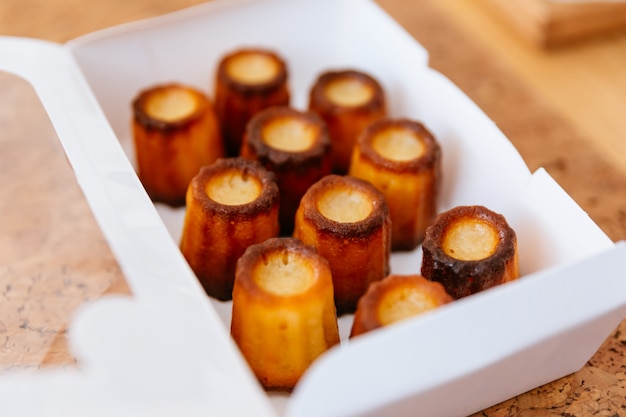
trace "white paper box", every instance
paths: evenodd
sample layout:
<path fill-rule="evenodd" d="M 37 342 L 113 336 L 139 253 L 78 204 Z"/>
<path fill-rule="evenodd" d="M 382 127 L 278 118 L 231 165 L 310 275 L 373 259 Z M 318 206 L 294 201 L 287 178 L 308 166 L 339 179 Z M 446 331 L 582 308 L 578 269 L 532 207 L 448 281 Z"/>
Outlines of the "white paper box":
<path fill-rule="evenodd" d="M 302 417 L 388 415 L 465 416 L 581 368 L 626 314 L 626 245 L 612 242 L 543 170 L 532 173 L 498 128 L 446 78 L 428 67 L 428 53 L 370 0 L 278 1 L 217 1 L 165 16 L 105 30 L 61 45 L 30 39 L 0 38 L 0 69 L 16 73 L 32 83 L 49 114 L 83 190 L 133 292 L 132 299 L 104 299 L 85 307 L 71 327 L 72 345 L 84 366 L 76 371 L 0 374 L 1 407 L 12 416 L 166 416 L 237 416 L 241 415 Z M 259 386 L 228 334 L 229 304 L 208 299 L 177 249 L 182 223 L 181 211 L 153 206 L 134 173 L 130 128 L 130 103 L 140 89 L 165 81 L 178 81 L 193 85 L 212 95 L 212 79 L 219 57 L 239 46 L 265 46 L 279 51 L 288 62 L 294 107 L 305 108 L 309 87 L 320 72 L 333 68 L 360 68 L 380 79 L 389 99 L 391 115 L 422 120 L 442 144 L 444 172 L 441 210 L 464 204 L 481 204 L 503 214 L 518 234 L 522 279 L 450 304 L 432 313 L 344 342 L 317 360 L 291 395 L 267 395 Z M 392 256 L 392 273 L 418 273 L 422 256 L 419 249 L 412 253 Z M 341 324 L 345 336 L 351 317 L 344 317 Z"/>

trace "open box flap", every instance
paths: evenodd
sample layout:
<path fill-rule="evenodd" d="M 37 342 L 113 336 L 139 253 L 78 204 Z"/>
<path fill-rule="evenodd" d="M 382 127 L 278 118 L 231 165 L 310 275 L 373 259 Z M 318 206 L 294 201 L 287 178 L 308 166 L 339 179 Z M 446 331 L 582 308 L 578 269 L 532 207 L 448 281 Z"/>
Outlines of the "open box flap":
<path fill-rule="evenodd" d="M 84 308 L 70 334 L 81 368 L 79 372 L 55 371 L 15 375 L 9 373 L 0 377 L 0 396 L 12 416 L 57 415 L 92 415 L 96 404 L 104 415 L 106 410 L 131 410 L 137 415 L 152 415 L 173 401 L 172 407 L 184 404 L 196 414 L 222 411 L 271 416 L 274 412 L 207 299 L 201 295 L 203 291 L 183 259 L 146 194 L 78 68 L 65 47 L 42 41 L 18 38 L 0 38 L 0 69 L 21 76 L 31 83 L 50 117 L 83 192 L 101 229 L 117 259 L 133 294 L 131 299 L 111 301 L 104 299 Z"/>

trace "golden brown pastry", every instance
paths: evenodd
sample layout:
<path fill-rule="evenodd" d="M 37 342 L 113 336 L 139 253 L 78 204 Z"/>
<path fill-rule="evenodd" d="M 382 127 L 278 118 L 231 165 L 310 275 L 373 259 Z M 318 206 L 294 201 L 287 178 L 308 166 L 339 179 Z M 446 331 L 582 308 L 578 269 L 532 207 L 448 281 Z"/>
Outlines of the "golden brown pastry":
<path fill-rule="evenodd" d="M 201 166 L 211 163 L 224 155 L 222 139 L 213 105 L 203 93 L 191 87 L 178 84 L 164 84 L 141 91 L 132 103 L 133 111 L 133 120 L 132 124 L 138 175 L 147 192 L 153 200 L 175 206 L 184 204 L 186 191 L 190 181 L 197 173 Z"/>
<path fill-rule="evenodd" d="M 329 348 L 339 343 L 338 327 L 334 303 L 331 273 L 328 263 L 315 249 L 293 238 L 274 238 L 248 248 L 237 264 L 236 276 L 233 294 L 231 334 L 257 377 L 266 389 L 291 390 L 312 362 Z"/>
<path fill-rule="evenodd" d="M 330 141 L 325 123 L 313 112 L 303 112 L 287 107 L 272 107 L 256 114 L 248 124 L 241 153 L 242 157 L 258 160 L 266 168 L 275 173 L 281 196 L 280 209 L 281 234 L 292 235 L 295 213 L 302 197 L 310 186 L 331 172 Z"/>
<path fill-rule="evenodd" d="M 482 206 L 459 206 L 438 215 L 433 225 L 427 228 L 422 246 L 423 250 L 422 275 L 428 279 L 442 283 L 449 294 L 458 299 L 515 279 L 519 278 L 519 268 L 516 233 L 508 224 L 505 217 Z"/>
<path fill-rule="evenodd" d="M 390 275 L 382 280 L 371 284 L 365 294 L 359 299 L 351 330 L 350 337 L 354 337 L 367 332 L 426 312 L 453 301 L 451 297 L 440 283 L 428 280 L 420 275 Z"/>
<path fill-rule="evenodd" d="M 422 242 L 426 227 L 432 223 L 437 213 L 438 198 L 441 179 L 441 149 L 434 137 L 422 124 L 414 120 L 383 118 L 372 123 L 360 134 L 353 151 L 349 174 L 369 181 L 381 191 L 385 197 L 388 205 L 392 222 L 392 250 L 413 250 Z"/>
<path fill-rule="evenodd" d="M 388 275 L 391 239 L 391 222 L 387 205 L 383 195 L 368 182 L 349 176 L 341 176 L 333 174 L 325 177 L 310 187 L 302 199 L 295 218 L 294 236 L 305 243 L 316 247 L 321 255 L 329 261 L 333 278 L 336 305 L 339 314 L 351 312 L 355 310 L 358 299 L 363 295 L 370 284 Z"/>
<path fill-rule="evenodd" d="M 262 167 L 258 162 L 237 158 L 225 158 L 201 169 L 191 182 L 187 194 L 187 205 L 180 248 L 192 269 L 208 294 L 220 300 L 227 300 L 231 298 L 237 260 L 249 246 L 278 235 L 279 192 L 273 174 Z"/>
<path fill-rule="evenodd" d="M 242 140 L 246 125 L 253 115 L 263 109 L 273 106 L 281 106 L 288 105 L 290 100 L 290 94 L 287 82 L 288 70 L 285 61 L 275 52 L 258 48 L 241 48 L 223 57 L 218 66 L 215 85 L 215 99 L 216 111 L 221 124 L 222 132 L 228 156 L 237 156 L 240 151 Z"/>
<path fill-rule="evenodd" d="M 360 71 L 352 70 L 344 70 L 340 71 L 331 71 L 321 74 L 311 89 L 309 99 L 309 109 L 319 114 L 328 126 L 333 148 L 333 167 L 335 173 L 344 174 L 348 172 L 352 150 L 358 136 L 365 127 L 375 120 L 386 115 L 386 104 L 383 89 L 376 79 L 370 75 Z"/>

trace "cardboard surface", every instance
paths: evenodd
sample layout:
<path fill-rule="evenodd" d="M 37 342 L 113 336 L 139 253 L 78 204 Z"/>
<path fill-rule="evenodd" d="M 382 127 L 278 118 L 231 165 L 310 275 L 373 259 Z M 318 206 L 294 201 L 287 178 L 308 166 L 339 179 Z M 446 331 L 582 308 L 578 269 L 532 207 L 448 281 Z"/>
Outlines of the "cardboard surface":
<path fill-rule="evenodd" d="M 139 89 L 156 82 L 175 80 L 191 83 L 210 92 L 212 72 L 218 58 L 228 49 L 246 42 L 263 43 L 281 51 L 290 61 L 295 106 L 302 106 L 309 85 L 319 71 L 336 65 L 358 67 L 378 76 L 389 95 L 392 115 L 421 119 L 439 138 L 444 152 L 444 188 L 441 209 L 461 204 L 483 204 L 505 215 L 519 236 L 523 279 L 457 303 L 434 314 L 373 334 L 362 342 L 348 343 L 321 358 L 290 399 L 276 400 L 289 416 L 366 415 L 384 407 L 400 416 L 418 408 L 433 415 L 467 414 L 580 368 L 624 315 L 625 292 L 617 273 L 626 261 L 624 244 L 614 245 L 542 169 L 532 176 L 513 147 L 480 110 L 443 76 L 427 68 L 427 54 L 372 3 L 346 0 L 341 2 L 217 2 L 168 16 L 88 36 L 61 47 L 35 42 L 1 42 L 0 47 L 15 58 L 13 70 L 25 71 L 42 96 L 86 194 L 137 299 L 132 302 L 99 302 L 77 321 L 75 345 L 93 364 L 61 384 L 80 384 L 84 400 L 69 407 L 50 393 L 39 393 L 50 381 L 33 384 L 19 379 L 0 378 L 0 392 L 37 394 L 56 410 L 86 411 L 89 403 L 101 404 L 100 395 L 117 395 L 117 406 L 130 405 L 138 413 L 169 405 L 146 401 L 157 396 L 172 406 L 183 400 L 193 412 L 224 411 L 227 416 L 254 409 L 254 415 L 273 414 L 266 397 L 254 382 L 212 306 L 201 291 L 176 248 L 179 214 L 153 208 L 132 173 L 132 150 L 129 146 L 130 101 Z M 393 272 L 416 272 L 421 254 L 417 252 L 393 257 Z M 521 379 L 504 381 L 498 376 L 533 363 L 543 370 Z M 347 393 L 337 387 L 335 399 L 320 401 L 338 381 L 360 389 Z M 610 298 L 589 291 L 586 278 L 591 271 L 598 274 L 596 291 L 610 290 Z M 559 361 L 546 360 L 573 339 L 580 343 Z M 322 33 L 316 24 L 331 8 L 337 9 Z M 280 25 L 267 24 L 273 19 L 290 17 L 289 38 Z M 32 70 L 43 58 L 52 63 L 48 75 Z M 164 323 L 172 329 L 171 339 L 163 340 L 155 327 Z M 121 347 L 105 343 L 116 335 L 127 335 L 128 344 Z M 494 389 L 471 393 L 470 387 L 477 387 L 476 378 Z M 393 370 L 394 381 L 385 389 L 378 384 Z M 501 337 L 501 330 L 513 322 L 521 325 L 509 328 L 510 339 Z M 416 330 L 432 336 L 428 343 L 416 339 Z M 391 364 L 380 357 L 382 350 L 390 349 Z M 481 319 L 466 327 L 460 325 L 466 317 Z M 152 354 L 138 360 L 135 354 L 153 348 Z M 441 403 L 441 397 L 457 396 L 460 401 Z M 467 344 L 454 343 L 457 333 L 462 333 Z M 163 359 L 181 351 L 174 363 Z M 15 403 L 16 415 L 29 415 Z M 198 60 L 199 49 L 211 50 Z M 475 349 L 468 360 L 467 345 Z M 51 87 L 48 80 L 63 80 Z M 578 308 L 582 296 L 587 307 Z"/>

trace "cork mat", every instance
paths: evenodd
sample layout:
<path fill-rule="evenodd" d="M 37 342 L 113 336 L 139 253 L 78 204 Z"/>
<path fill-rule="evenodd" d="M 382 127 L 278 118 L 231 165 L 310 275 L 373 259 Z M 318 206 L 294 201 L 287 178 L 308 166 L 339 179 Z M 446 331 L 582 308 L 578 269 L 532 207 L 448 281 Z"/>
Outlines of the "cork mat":
<path fill-rule="evenodd" d="M 90 211 L 48 117 L 31 86 L 25 81 L 12 75 L 0 72 L 0 89 L 4 105 L 0 114 L 0 232 L 0 370 L 53 366 L 76 366 L 76 361 L 67 344 L 66 331 L 73 315 L 83 303 L 110 294 L 129 294 L 129 290 L 119 268 Z"/>
<path fill-rule="evenodd" d="M 488 114 L 517 148 L 531 170 L 544 167 L 603 230 L 613 240 L 626 240 L 626 178 L 591 149 L 588 144 L 590 139 L 582 136 L 528 90 L 509 72 L 502 67 L 465 33 L 428 2 L 421 2 L 419 8 L 392 16 L 430 51 L 431 66 L 448 77 Z M 626 322 L 623 322 L 605 342 L 582 370 L 476 414 L 472 417 L 498 417 L 521 415 L 525 417 L 583 415 L 622 415 L 626 389 L 626 359 L 624 355 L 626 343 Z M 389 10 L 400 9 L 403 0 L 380 0 L 379 3 Z"/>

